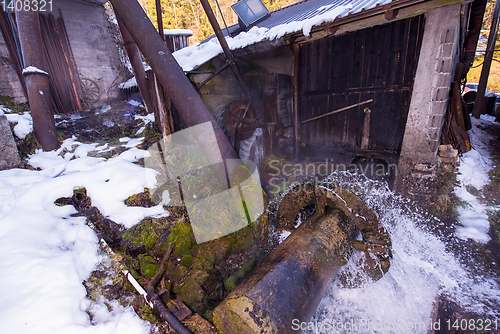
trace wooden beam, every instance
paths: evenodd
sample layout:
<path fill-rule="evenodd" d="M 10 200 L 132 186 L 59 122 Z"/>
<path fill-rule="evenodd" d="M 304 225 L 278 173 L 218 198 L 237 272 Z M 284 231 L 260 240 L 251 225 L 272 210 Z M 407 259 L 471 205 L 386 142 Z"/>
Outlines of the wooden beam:
<path fill-rule="evenodd" d="M 498 32 L 500 16 L 500 1 L 497 1 L 495 7 L 491 24 L 489 36 L 487 46 L 487 50 L 488 50 L 485 54 L 484 60 L 478 87 L 472 115 L 476 118 L 480 118 L 480 116 L 484 100 L 489 75 L 491 67 L 491 63 L 493 58 L 496 41 Z"/>

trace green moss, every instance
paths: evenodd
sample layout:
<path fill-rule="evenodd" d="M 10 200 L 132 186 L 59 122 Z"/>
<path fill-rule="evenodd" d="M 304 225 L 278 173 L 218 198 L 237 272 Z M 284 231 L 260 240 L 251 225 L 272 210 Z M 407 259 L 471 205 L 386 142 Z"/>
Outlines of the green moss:
<path fill-rule="evenodd" d="M 241 281 L 255 268 L 259 259 L 260 255 L 261 254 L 257 253 L 249 260 L 244 263 L 236 273 L 232 275 L 224 282 L 224 286 L 225 288 L 228 292 L 232 292 Z"/>
<path fill-rule="evenodd" d="M 159 236 L 158 228 L 151 219 L 143 221 L 139 224 L 135 226 L 131 229 L 127 231 L 122 234 L 122 238 L 126 239 L 132 243 L 136 246 L 144 245 L 147 253 L 155 246 Z"/>
<path fill-rule="evenodd" d="M 488 210 L 487 212 L 489 219 L 489 221 L 494 231 L 498 241 L 500 241 L 500 210 Z"/>
<path fill-rule="evenodd" d="M 136 194 L 131 196 L 125 200 L 125 204 L 128 206 L 135 206 L 146 207 L 146 208 L 154 206 L 154 204 L 151 199 L 151 196 L 148 189 L 145 189 L 144 192 Z"/>
<path fill-rule="evenodd" d="M 191 255 L 191 249 L 195 242 L 194 236 L 190 227 L 190 226 L 182 221 L 179 221 L 175 226 L 170 229 L 170 234 L 166 242 L 162 247 L 162 250 L 167 248 L 169 243 L 171 243 L 173 248 L 173 257 L 180 257 L 186 255 Z"/>
<path fill-rule="evenodd" d="M 193 257 L 190 255 L 184 255 L 181 260 L 181 264 L 186 267 L 190 267 L 193 261 Z"/>
<path fill-rule="evenodd" d="M 156 316 L 152 313 L 152 309 L 147 305 L 143 305 L 139 308 L 138 312 L 139 316 L 143 319 L 149 322 L 156 322 L 157 320 Z"/>
<path fill-rule="evenodd" d="M 202 257 L 211 263 L 218 264 L 223 261 L 227 254 L 230 248 L 231 244 L 228 238 L 225 237 L 217 239 L 204 243 L 200 245 L 196 245 L 193 249 L 195 255 Z M 236 237 L 235 240 L 236 243 Z"/>
<path fill-rule="evenodd" d="M 4 95 L 0 95 L 0 105 L 2 105 L 7 108 L 17 112 L 20 113 L 30 110 L 28 102 L 20 104 L 15 103 L 12 97 Z"/>
<path fill-rule="evenodd" d="M 153 257 L 149 255 L 146 255 L 139 258 L 139 264 L 141 272 L 144 276 L 149 277 L 153 277 L 156 273 L 158 269 L 159 266 Z"/>
<path fill-rule="evenodd" d="M 231 248 L 230 253 L 233 254 L 237 254 L 250 249 L 255 244 L 253 235 L 252 226 L 248 226 L 236 232 L 235 232 L 229 236 L 231 244 Z"/>

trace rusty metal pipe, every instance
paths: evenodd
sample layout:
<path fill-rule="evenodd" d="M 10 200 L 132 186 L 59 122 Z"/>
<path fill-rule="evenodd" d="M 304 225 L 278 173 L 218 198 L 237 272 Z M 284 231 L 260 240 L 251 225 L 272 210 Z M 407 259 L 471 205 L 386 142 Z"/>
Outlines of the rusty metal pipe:
<path fill-rule="evenodd" d="M 221 29 L 210 5 L 208 0 L 200 0 L 200 1 L 207 16 L 217 38 L 223 50 L 225 56 L 245 96 L 248 101 L 251 101 L 251 96 L 248 87 L 245 82 L 243 76 L 240 71 L 236 64 L 236 61 L 229 47 Z"/>
<path fill-rule="evenodd" d="M 117 15 L 122 21 L 141 51 L 148 61 L 160 82 L 187 126 L 192 126 L 207 122 L 211 122 L 216 136 L 220 152 L 223 159 L 239 159 L 238 155 L 221 129 L 205 104 L 185 75 L 166 45 L 137 1 L 138 0 L 110 0 Z M 198 142 L 203 142 L 203 138 L 197 138 Z"/>
<path fill-rule="evenodd" d="M 36 138 L 44 150 L 48 151 L 58 148 L 57 134 L 55 126 L 53 106 L 51 100 L 51 93 L 48 75 L 40 72 L 25 73 L 28 95 L 28 99 L 33 120 L 34 131 Z M 40 28 L 38 13 L 34 11 L 16 11 L 16 19 L 21 47 L 23 61 L 25 68 L 32 66 L 45 72 L 43 44 Z"/>
<path fill-rule="evenodd" d="M 349 242 L 356 232 L 354 225 L 349 223 L 338 210 L 332 210 L 316 221 L 313 229 L 308 228 L 305 222 L 296 230 L 265 259 L 214 311 L 214 323 L 220 332 L 225 334 L 248 333 L 256 334 L 261 333 L 292 333 L 294 318 L 302 322 L 307 322 L 313 314 L 328 288 L 352 252 L 352 248 Z"/>
<path fill-rule="evenodd" d="M 144 102 L 146 109 L 149 113 L 153 112 L 154 110 L 151 97 L 148 86 L 146 75 L 144 68 L 139 50 L 132 37 L 128 31 L 123 24 L 123 23 L 117 15 L 117 20 L 122 36 L 128 56 L 130 60 L 131 64 L 137 83 L 139 90 Z"/>
<path fill-rule="evenodd" d="M 248 333 L 246 334 L 296 333 L 303 331 L 297 328 L 297 321 L 301 323 L 308 322 L 328 288 L 339 272 L 340 267 L 346 264 L 354 250 L 363 251 L 367 265 L 362 271 L 375 280 L 380 279 L 389 269 L 392 256 L 390 236 L 381 224 L 373 210 L 364 202 L 352 193 L 340 188 L 332 189 L 313 184 L 299 184 L 289 190 L 282 199 L 276 214 L 277 228 L 294 229 L 296 216 L 301 208 L 311 205 L 315 206 L 315 213 L 293 231 L 289 237 L 264 259 L 262 263 L 247 276 L 225 300 L 214 309 L 213 315 L 214 323 L 220 332 L 225 334 Z M 355 239 L 361 233 L 362 240 Z"/>

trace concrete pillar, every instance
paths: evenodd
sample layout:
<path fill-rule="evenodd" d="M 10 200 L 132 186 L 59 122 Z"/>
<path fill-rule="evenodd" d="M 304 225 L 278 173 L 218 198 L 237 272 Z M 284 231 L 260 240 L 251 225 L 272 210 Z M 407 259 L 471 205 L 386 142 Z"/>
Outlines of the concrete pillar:
<path fill-rule="evenodd" d="M 461 3 L 432 9 L 427 14 L 422 44 L 414 83 L 412 96 L 398 167 L 394 188 L 395 191 L 421 201 L 430 200 L 434 194 L 436 177 L 437 153 L 448 100 L 450 87 L 458 57 Z"/>

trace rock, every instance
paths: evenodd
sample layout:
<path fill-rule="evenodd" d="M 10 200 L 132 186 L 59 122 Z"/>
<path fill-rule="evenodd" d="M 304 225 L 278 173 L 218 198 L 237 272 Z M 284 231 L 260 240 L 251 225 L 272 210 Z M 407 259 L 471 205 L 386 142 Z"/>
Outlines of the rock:
<path fill-rule="evenodd" d="M 18 167 L 20 163 L 20 160 L 18 150 L 8 122 L 5 116 L 1 115 L 0 118 L 0 170 L 3 170 Z"/>
<path fill-rule="evenodd" d="M 438 155 L 439 157 L 443 163 L 449 163 L 447 164 L 453 163 L 458 161 L 458 150 L 454 149 L 452 145 L 441 145 L 439 146 Z"/>
<path fill-rule="evenodd" d="M 144 276 L 149 277 L 153 277 L 156 273 L 158 269 L 159 266 L 152 256 L 148 255 L 147 255 L 140 257 L 139 263 L 141 272 Z"/>
<path fill-rule="evenodd" d="M 184 322 L 185 326 L 191 331 L 195 334 L 209 334 L 214 333 L 212 330 L 212 325 L 206 320 L 202 318 L 199 314 L 195 314 Z"/>

